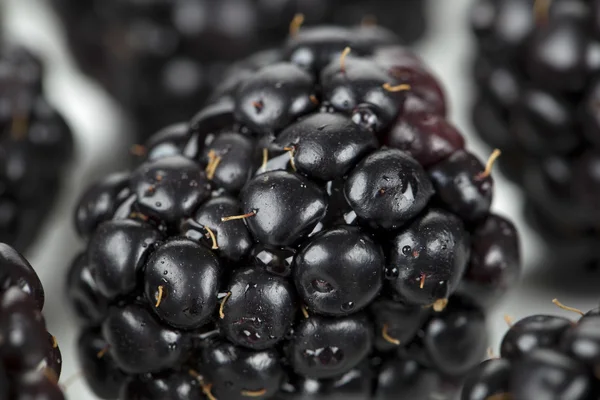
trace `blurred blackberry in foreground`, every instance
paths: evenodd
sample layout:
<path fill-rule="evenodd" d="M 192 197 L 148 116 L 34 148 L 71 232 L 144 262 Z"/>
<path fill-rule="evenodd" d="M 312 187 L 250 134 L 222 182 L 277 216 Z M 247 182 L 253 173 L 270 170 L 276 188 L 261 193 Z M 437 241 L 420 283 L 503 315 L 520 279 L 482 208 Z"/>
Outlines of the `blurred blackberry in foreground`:
<path fill-rule="evenodd" d="M 42 80 L 43 74 L 41 61 L 22 48 L 5 46 L 0 48 L 0 241 L 7 243 L 19 250 L 24 250 L 34 239 L 48 213 L 51 209 L 58 192 L 63 167 L 67 164 L 73 150 L 73 140 L 70 130 L 63 119 L 48 103 L 43 94 Z"/>
<path fill-rule="evenodd" d="M 187 398 L 228 399 L 419 399 L 454 393 L 464 374 L 483 358 L 487 344 L 484 310 L 516 282 L 520 268 L 519 243 L 513 224 L 490 212 L 493 188 L 490 169 L 464 148 L 463 136 L 445 119 L 446 100 L 438 83 L 416 56 L 398 44 L 393 34 L 379 27 L 319 27 L 299 29 L 281 49 L 258 54 L 231 67 L 205 107 L 189 121 L 168 126 L 136 150 L 145 156 L 134 171 L 110 175 L 84 192 L 75 214 L 76 228 L 88 247 L 72 264 L 68 285 L 72 302 L 86 327 L 79 344 L 81 361 L 91 387 L 103 398 L 142 399 Z"/>
<path fill-rule="evenodd" d="M 598 72 L 600 68 L 600 2 L 576 0 L 478 0 L 472 9 L 472 25 L 477 38 L 478 50 L 474 73 L 479 93 L 473 111 L 473 121 L 481 137 L 492 146 L 502 149 L 506 176 L 523 186 L 529 204 L 527 211 L 528 217 L 554 249 L 573 247 L 588 249 L 582 252 L 594 260 L 600 257 L 596 248 L 600 218 L 600 175 L 597 170 L 600 160 L 600 120 Z"/>
<path fill-rule="evenodd" d="M 35 399 L 61 400 L 65 398 L 57 384 L 62 368 L 62 358 L 56 339 L 47 332 L 44 318 L 41 313 L 44 303 L 44 291 L 38 276 L 28 262 L 15 250 L 4 243 L 0 243 L 0 398 L 4 400 Z"/>
<path fill-rule="evenodd" d="M 220 79 L 223 69 L 231 62 L 277 44 L 288 34 L 288 25 L 296 13 L 304 13 L 305 23 L 327 23 L 353 25 L 364 19 L 365 23 L 376 22 L 395 31 L 407 42 L 412 42 L 423 34 L 425 26 L 425 0 L 404 0 L 399 2 L 343 0 L 285 0 L 273 1 L 251 0 L 154 0 L 142 2 L 135 0 L 53 0 L 65 25 L 67 36 L 76 59 L 84 71 L 101 82 L 132 113 L 140 133 L 145 137 L 172 121 L 190 118 Z"/>
<path fill-rule="evenodd" d="M 577 322 L 563 317 L 544 315 L 532 315 L 513 324 L 503 338 L 500 348 L 500 357 L 487 360 L 469 374 L 462 392 L 462 400 L 512 399 L 516 400 L 537 399 L 552 399 L 589 400 L 598 398 L 600 383 L 597 364 L 600 356 L 600 309 L 594 309 L 585 314 L 578 310 L 566 307 L 554 300 L 559 306 L 582 315 Z"/>

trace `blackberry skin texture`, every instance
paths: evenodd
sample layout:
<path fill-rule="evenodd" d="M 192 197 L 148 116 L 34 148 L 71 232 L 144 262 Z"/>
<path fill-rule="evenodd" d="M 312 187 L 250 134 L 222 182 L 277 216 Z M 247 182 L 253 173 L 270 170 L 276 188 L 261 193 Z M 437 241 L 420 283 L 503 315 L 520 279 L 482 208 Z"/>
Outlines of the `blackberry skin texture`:
<path fill-rule="evenodd" d="M 8 244 L 22 251 L 32 242 L 46 216 L 50 211 L 59 191 L 62 173 L 73 152 L 73 138 L 69 128 L 60 114 L 50 106 L 43 94 L 43 69 L 40 60 L 22 48 L 5 45 L 0 48 L 0 112 L 0 241 Z"/>
<path fill-rule="evenodd" d="M 598 359 L 600 338 L 600 316 L 597 308 L 585 314 L 579 310 L 568 308 L 582 316 L 576 321 L 563 317 L 548 315 L 534 315 L 524 318 L 510 326 L 501 343 L 500 356 L 483 362 L 480 366 L 473 370 L 465 381 L 461 399 L 466 400 L 502 399 L 507 398 L 518 400 L 533 399 L 598 399 L 598 378 L 593 372 Z"/>
<path fill-rule="evenodd" d="M 296 13 L 302 13 L 306 23 L 325 23 L 345 25 L 354 25 L 364 20 L 365 24 L 377 23 L 396 32 L 408 44 L 421 37 L 425 30 L 425 0 L 405 0 L 398 2 L 383 0 L 372 1 L 367 4 L 361 0 L 287 0 L 277 1 L 245 0 L 156 0 L 143 2 L 132 0 L 54 0 L 55 8 L 65 25 L 68 41 L 77 61 L 84 71 L 96 79 L 129 110 L 137 126 L 140 140 L 146 139 L 154 132 L 171 122 L 190 118 L 219 81 L 223 69 L 232 62 L 260 50 L 275 46 L 288 34 L 290 22 Z"/>
<path fill-rule="evenodd" d="M 41 315 L 44 302 L 44 291 L 38 276 L 26 259 L 13 248 L 4 243 L 0 243 L 0 338 L 0 398 L 8 400 L 41 398 L 52 400 L 62 400 L 64 397 L 58 383 L 62 367 L 62 360 L 59 348 L 55 338 L 47 332 L 45 318 Z"/>
<path fill-rule="evenodd" d="M 465 374 L 482 360 L 487 344 L 485 309 L 515 284 L 521 267 L 517 232 L 510 222 L 490 211 L 493 182 L 488 169 L 466 149 L 461 135 L 445 118 L 446 103 L 439 84 L 416 55 L 397 44 L 393 34 L 378 27 L 320 26 L 302 29 L 267 57 L 256 55 L 231 67 L 206 104 L 190 121 L 167 126 L 146 142 L 135 170 L 115 173 L 92 185 L 82 196 L 75 213 L 75 226 L 87 247 L 73 262 L 68 279 L 69 296 L 83 326 L 78 352 L 91 387 L 100 398 L 246 400 L 250 398 L 286 400 L 315 399 L 422 399 L 456 392 Z"/>
<path fill-rule="evenodd" d="M 527 0 L 478 0 L 472 10 L 472 26 L 477 42 L 477 54 L 473 72 L 478 91 L 476 104 L 473 108 L 473 122 L 482 139 L 491 146 L 502 149 L 504 174 L 522 186 L 529 204 L 525 211 L 532 225 L 558 254 L 578 247 L 579 258 L 597 262 L 599 257 L 594 245 L 599 236 L 597 228 L 599 219 L 597 195 L 598 179 L 593 170 L 598 156 L 599 137 L 597 99 L 600 94 L 598 77 L 600 46 L 600 21 L 597 16 L 598 6 L 596 1 L 560 0 L 550 2 Z"/>

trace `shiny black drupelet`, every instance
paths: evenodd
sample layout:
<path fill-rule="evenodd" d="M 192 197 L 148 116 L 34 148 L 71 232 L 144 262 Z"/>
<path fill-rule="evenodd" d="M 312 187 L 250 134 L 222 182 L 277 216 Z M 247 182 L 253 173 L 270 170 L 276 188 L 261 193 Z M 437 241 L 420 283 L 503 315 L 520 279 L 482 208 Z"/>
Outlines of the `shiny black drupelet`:
<path fill-rule="evenodd" d="M 148 140 L 136 170 L 108 176 L 85 191 L 75 213 L 77 231 L 87 242 L 86 250 L 74 261 L 68 283 L 70 298 L 85 328 L 80 341 L 80 357 L 92 389 L 102 398 L 243 400 L 250 399 L 304 400 L 425 398 L 453 394 L 466 372 L 482 361 L 487 345 L 485 309 L 516 282 L 521 267 L 516 229 L 509 221 L 490 212 L 493 184 L 489 169 L 464 149 L 464 138 L 445 120 L 445 98 L 436 80 L 417 57 L 395 43 L 394 35 L 378 27 L 301 27 L 280 50 L 259 54 L 232 67 L 207 104 L 189 122 L 170 125 Z"/>

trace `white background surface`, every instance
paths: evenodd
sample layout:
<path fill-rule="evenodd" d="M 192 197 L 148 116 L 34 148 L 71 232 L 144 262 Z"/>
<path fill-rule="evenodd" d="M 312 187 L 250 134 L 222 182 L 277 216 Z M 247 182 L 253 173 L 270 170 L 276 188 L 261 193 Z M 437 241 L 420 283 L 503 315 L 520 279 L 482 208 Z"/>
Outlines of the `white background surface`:
<path fill-rule="evenodd" d="M 64 285 L 66 270 L 74 256 L 82 247 L 72 228 L 72 210 L 79 193 L 96 177 L 104 175 L 108 170 L 116 170 L 124 164 L 131 139 L 123 117 L 116 106 L 99 87 L 78 72 L 64 45 L 61 29 L 44 0 L 0 0 L 0 5 L 4 6 L 7 36 L 35 50 L 45 59 L 47 66 L 46 89 L 48 96 L 55 106 L 63 112 L 73 129 L 77 139 L 78 160 L 70 170 L 69 179 L 58 208 L 50 218 L 41 239 L 27 255 L 43 281 L 47 296 L 45 313 L 50 331 L 58 338 L 63 354 L 63 381 L 79 371 L 73 349 L 78 329 L 66 304 Z M 470 149 L 484 160 L 490 152 L 473 134 L 469 115 L 472 93 L 469 77 L 472 44 L 468 24 L 468 10 L 472 0 L 430 0 L 429 33 L 417 48 L 417 52 L 422 56 L 445 85 L 451 111 L 451 119 L 467 137 Z M 586 310 L 598 305 L 597 277 L 580 282 L 589 291 L 566 290 L 560 279 L 555 279 L 553 286 L 542 285 L 539 281 L 548 276 L 543 265 L 536 267 L 544 250 L 540 243 L 524 223 L 521 212 L 522 198 L 518 190 L 496 173 L 496 189 L 494 210 L 513 219 L 522 233 L 522 248 L 525 268 L 523 280 L 488 317 L 495 351 L 506 327 L 503 317 L 506 313 L 516 319 L 534 313 L 569 314 L 553 306 L 551 300 L 557 296 L 563 303 Z M 68 388 L 67 395 L 69 399 L 94 400 L 80 378 Z M 569 278 L 571 265 L 564 265 L 564 277 Z"/>

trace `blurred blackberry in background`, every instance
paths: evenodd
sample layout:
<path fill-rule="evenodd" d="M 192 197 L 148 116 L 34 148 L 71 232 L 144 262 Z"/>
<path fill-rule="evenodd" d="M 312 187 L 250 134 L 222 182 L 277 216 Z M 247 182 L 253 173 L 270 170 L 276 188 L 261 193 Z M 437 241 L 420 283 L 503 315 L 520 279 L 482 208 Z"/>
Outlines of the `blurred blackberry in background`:
<path fill-rule="evenodd" d="M 474 74 L 478 92 L 473 111 L 473 122 L 481 137 L 492 146 L 502 149 L 505 174 L 523 187 L 529 204 L 527 216 L 553 248 L 586 245 L 588 249 L 583 251 L 593 260 L 599 257 L 596 243 L 599 239 L 600 215 L 600 102 L 600 81 L 598 75 L 600 68 L 600 1 L 576 0 L 476 0 L 471 17 L 478 51 L 474 67 Z"/>
<path fill-rule="evenodd" d="M 141 138 L 146 138 L 170 122 L 190 118 L 220 79 L 223 69 L 231 62 L 261 49 L 269 48 L 284 39 L 288 33 L 289 24 L 296 13 L 302 13 L 306 24 L 323 23 L 354 25 L 363 20 L 366 24 L 375 22 L 393 30 L 407 43 L 417 40 L 425 30 L 425 0 L 386 1 L 326 0 L 215 0 L 53 0 L 66 29 L 67 37 L 76 59 L 84 71 L 102 83 L 131 113 Z"/>
<path fill-rule="evenodd" d="M 49 104 L 43 94 L 43 68 L 40 60 L 22 48 L 4 45 L 0 49 L 0 241 L 7 243 L 21 251 L 25 249 L 34 239 L 51 208 L 58 193 L 61 174 L 73 151 L 73 139 L 69 128 L 61 116 Z"/>
<path fill-rule="evenodd" d="M 512 324 L 509 319 L 510 327 L 500 344 L 500 356 L 487 360 L 469 374 L 462 392 L 461 400 L 513 399 L 517 400 L 534 399 L 556 399 L 585 400 L 598 398 L 598 389 L 600 382 L 597 372 L 597 363 L 600 356 L 600 309 L 597 308 L 586 313 L 562 305 L 555 298 L 554 302 L 559 306 L 582 315 L 577 321 L 555 315 L 531 315 Z"/>
<path fill-rule="evenodd" d="M 488 346 L 484 311 L 517 282 L 520 269 L 518 234 L 511 222 L 489 211 L 494 191 L 490 168 L 466 149 L 463 137 L 446 119 L 446 101 L 439 84 L 419 58 L 398 44 L 395 35 L 379 26 L 296 28 L 283 48 L 256 54 L 228 68 L 206 104 L 190 121 L 167 126 L 137 149 L 142 162 L 132 171 L 113 174 L 87 188 L 75 212 L 75 226 L 87 248 L 73 262 L 68 279 L 69 297 L 85 328 L 79 341 L 79 355 L 90 386 L 101 398 L 140 399 L 199 399 L 203 394 L 211 400 L 278 399 L 421 399 L 452 395 L 466 373 L 482 359 Z"/>
<path fill-rule="evenodd" d="M 62 370 L 62 358 L 56 339 L 47 331 L 45 320 L 41 313 L 44 303 L 44 290 L 37 275 L 29 263 L 15 250 L 4 243 L 0 243 L 0 398 L 4 400 L 33 399 L 64 400 L 63 394 L 57 384 Z"/>

